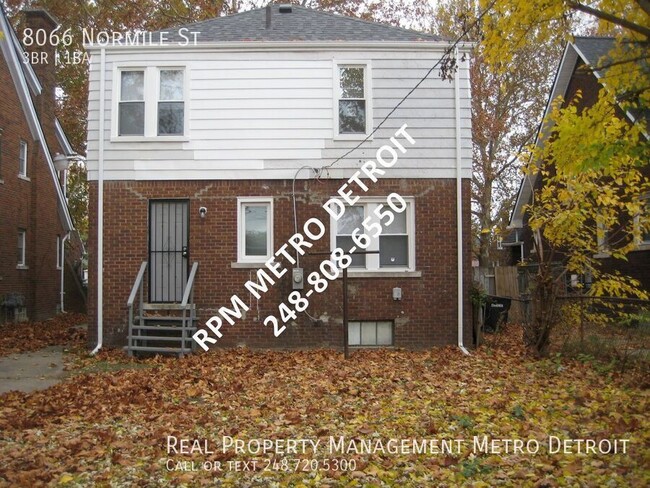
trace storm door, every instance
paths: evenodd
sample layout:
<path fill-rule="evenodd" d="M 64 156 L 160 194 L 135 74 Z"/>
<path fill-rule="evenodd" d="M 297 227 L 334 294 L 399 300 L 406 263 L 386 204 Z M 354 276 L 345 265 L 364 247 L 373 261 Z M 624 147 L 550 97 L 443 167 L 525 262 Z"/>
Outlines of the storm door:
<path fill-rule="evenodd" d="M 188 224 L 189 212 L 189 202 L 185 200 L 151 200 L 149 211 L 149 302 L 181 302 L 188 274 L 189 250 L 188 244 L 189 228 Z"/>

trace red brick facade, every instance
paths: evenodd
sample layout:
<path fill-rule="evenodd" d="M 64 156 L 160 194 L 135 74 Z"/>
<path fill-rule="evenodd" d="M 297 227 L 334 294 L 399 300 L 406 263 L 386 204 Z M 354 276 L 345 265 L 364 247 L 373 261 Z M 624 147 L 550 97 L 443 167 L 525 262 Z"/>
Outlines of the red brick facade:
<path fill-rule="evenodd" d="M 65 235 L 58 207 L 58 198 L 54 182 L 40 143 L 33 138 L 5 57 L 0 55 L 0 248 L 2 255 L 0 262 L 0 303 L 6 294 L 18 294 L 25 297 L 28 319 L 35 320 L 49 318 L 55 314 L 60 303 L 61 279 L 60 271 L 57 267 L 57 237 Z M 40 66 L 36 71 L 42 75 L 43 93 L 33 98 L 49 147 L 61 151 L 57 142 L 54 127 L 54 67 Z M 25 267 L 17 267 L 18 229 L 26 230 Z M 27 178 L 19 177 L 19 157 L 21 140 L 27 143 Z M 37 15 L 29 17 L 32 26 L 50 28 L 47 17 Z M 83 299 L 73 296 L 79 293 L 78 287 L 70 287 L 69 292 L 72 300 L 83 303 Z M 0 308 L 0 323 L 13 314 Z M 8 35 L 0 42 L 9 42 Z M 84 307 L 75 306 L 76 311 Z"/>
<path fill-rule="evenodd" d="M 230 298 L 234 293 L 251 306 L 244 319 L 233 325 L 225 324 L 219 346 L 245 345 L 252 347 L 286 348 L 301 347 L 338 347 L 342 345 L 342 284 L 340 279 L 331 282 L 326 292 L 311 295 L 308 311 L 311 316 L 324 319 L 314 323 L 303 313 L 279 338 L 274 338 L 272 328 L 263 326 L 263 319 L 270 314 L 278 315 L 277 306 L 286 300 L 292 289 L 290 273 L 285 274 L 258 302 L 245 290 L 244 283 L 255 276 L 255 269 L 232 268 L 237 259 L 237 197 L 274 197 L 274 248 L 278 249 L 294 232 L 290 181 L 259 180 L 255 181 L 106 181 L 104 189 L 104 312 L 104 345 L 125 345 L 127 333 L 127 300 L 141 262 L 148 259 L 149 199 L 189 199 L 189 233 L 190 261 L 200 263 L 194 292 L 200 326 L 222 306 L 230 307 Z M 457 343 L 456 181 L 452 179 L 386 179 L 372 185 L 366 196 L 385 196 L 392 192 L 415 197 L 416 271 L 421 272 L 421 277 L 387 278 L 349 278 L 349 320 L 394 320 L 394 343 L 396 347 L 419 348 Z M 298 181 L 296 188 L 299 230 L 307 219 L 315 216 L 327 226 L 327 233 L 314 245 L 313 252 L 329 251 L 329 217 L 321 206 L 340 188 L 341 180 L 314 181 Z M 90 183 L 89 299 L 90 323 L 96 324 L 97 280 L 97 181 Z M 469 180 L 463 180 L 464 236 L 470 236 Z M 464 251 L 464 284 L 466 291 L 471 281 L 469 238 L 465 238 Z M 469 298 L 465 292 L 465 345 L 471 345 L 471 316 Z M 317 268 L 323 257 L 311 256 L 300 259 L 306 275 Z M 402 301 L 392 300 L 393 287 L 402 287 Z M 201 220 L 198 209 L 203 206 L 208 210 L 206 217 Z M 288 262 L 279 260 L 285 267 L 292 268 Z M 96 328 L 90 327 L 91 336 L 96 335 Z"/>

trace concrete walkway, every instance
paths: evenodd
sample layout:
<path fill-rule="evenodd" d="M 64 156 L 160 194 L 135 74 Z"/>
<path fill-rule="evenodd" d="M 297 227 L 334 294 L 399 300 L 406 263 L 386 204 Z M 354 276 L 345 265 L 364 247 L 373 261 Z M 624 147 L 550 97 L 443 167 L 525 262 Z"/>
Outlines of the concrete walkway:
<path fill-rule="evenodd" d="M 65 375 L 63 357 L 63 346 L 52 346 L 33 352 L 12 355 L 0 358 L 0 394 L 14 390 L 29 392 L 45 389 L 61 381 Z"/>

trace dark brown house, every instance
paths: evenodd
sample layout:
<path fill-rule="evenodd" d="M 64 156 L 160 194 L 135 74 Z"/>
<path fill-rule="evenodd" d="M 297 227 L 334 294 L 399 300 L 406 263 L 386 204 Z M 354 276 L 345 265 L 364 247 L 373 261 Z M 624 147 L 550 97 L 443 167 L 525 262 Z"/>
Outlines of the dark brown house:
<path fill-rule="evenodd" d="M 51 317 L 61 310 L 80 311 L 86 307 L 80 279 L 83 246 L 75 230 L 67 205 L 65 193 L 66 162 L 74 153 L 54 113 L 55 93 L 54 48 L 46 48 L 33 58 L 26 54 L 0 5 L 0 248 L 2 252 L 0 260 L 0 323 L 22 320 L 41 320 Z M 41 9 L 25 12 L 28 27 L 49 31 L 58 25 L 50 15 Z M 26 58 L 38 60 L 33 66 L 26 62 Z"/>
<path fill-rule="evenodd" d="M 582 94 L 577 106 L 578 110 L 592 106 L 597 100 L 601 84 L 601 74 L 598 70 L 586 69 L 598 65 L 599 60 L 608 54 L 614 46 L 614 39 L 595 37 L 576 37 L 574 42 L 568 44 L 559 67 L 546 111 L 545 117 L 550 113 L 552 101 L 561 96 L 565 101 L 565 106 L 573 101 L 578 91 Z M 522 181 L 510 222 L 510 233 L 502 245 L 511 249 L 513 263 L 529 260 L 534 252 L 533 236 L 528 226 L 528 217 L 524 207 L 531 202 L 533 192 L 539 190 L 544 183 L 540 174 L 526 176 Z M 603 270 L 608 272 L 617 271 L 624 275 L 638 279 L 645 290 L 650 290 L 650 233 L 644 233 L 635 250 L 628 254 L 627 260 L 613 259 L 606 251 L 607 242 L 602 243 L 604 252 L 595 256 L 603 260 Z M 618 116 L 631 122 L 635 122 L 635 114 L 618 110 Z M 541 131 L 537 136 L 538 145 L 544 140 L 546 134 Z M 650 164 L 645 167 L 645 174 L 650 177 Z M 650 203 L 650 194 L 647 199 Z"/>

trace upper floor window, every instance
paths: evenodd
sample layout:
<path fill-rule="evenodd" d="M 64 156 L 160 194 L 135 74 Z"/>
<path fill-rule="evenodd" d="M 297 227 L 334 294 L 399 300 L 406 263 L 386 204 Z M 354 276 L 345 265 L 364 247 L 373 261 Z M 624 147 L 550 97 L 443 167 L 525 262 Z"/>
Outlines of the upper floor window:
<path fill-rule="evenodd" d="M 186 92 L 185 69 L 176 67 L 141 67 L 135 68 L 127 67 L 119 70 L 119 83 L 115 86 L 118 92 L 116 109 L 118 113 L 113 132 L 119 137 L 139 136 L 151 137 L 185 136 L 186 105 L 185 100 L 187 96 Z"/>
<path fill-rule="evenodd" d="M 20 141 L 19 156 L 19 176 L 27 177 L 27 171 L 28 151 L 28 147 L 26 141 Z"/>
<path fill-rule="evenodd" d="M 159 96 L 158 107 L 158 135 L 182 135 L 184 132 L 184 107 L 183 84 L 184 72 L 181 70 L 160 70 Z"/>
<path fill-rule="evenodd" d="M 26 229 L 18 229 L 17 250 L 17 267 L 26 267 Z"/>
<path fill-rule="evenodd" d="M 255 262 L 259 263 L 267 260 L 272 256 L 273 250 L 273 206 L 271 198 L 247 197 L 238 198 L 238 262 Z"/>
<path fill-rule="evenodd" d="M 129 135 L 144 135 L 145 123 L 145 109 L 144 86 L 145 73 L 141 70 L 121 71 L 120 97 L 119 106 L 119 127 L 118 132 L 120 136 Z"/>
<path fill-rule="evenodd" d="M 400 212 L 394 211 L 386 202 L 386 198 L 373 198 L 361 199 L 358 204 L 346 207 L 345 213 L 336 221 L 332 218 L 331 224 L 332 234 L 332 249 L 339 247 L 347 252 L 354 247 L 361 250 L 355 242 L 359 242 L 359 235 L 364 234 L 370 237 L 370 243 L 364 251 L 379 251 L 374 254 L 351 254 L 352 260 L 349 270 L 388 271 L 415 271 L 415 240 L 414 203 L 412 199 L 404 199 L 404 206 L 395 201 L 395 207 L 404 209 Z"/>
<path fill-rule="evenodd" d="M 338 136 L 364 136 L 371 132 L 372 116 L 370 93 L 369 64 L 346 64 L 337 66 L 337 80 L 335 94 L 337 101 L 337 118 L 336 127 Z"/>

